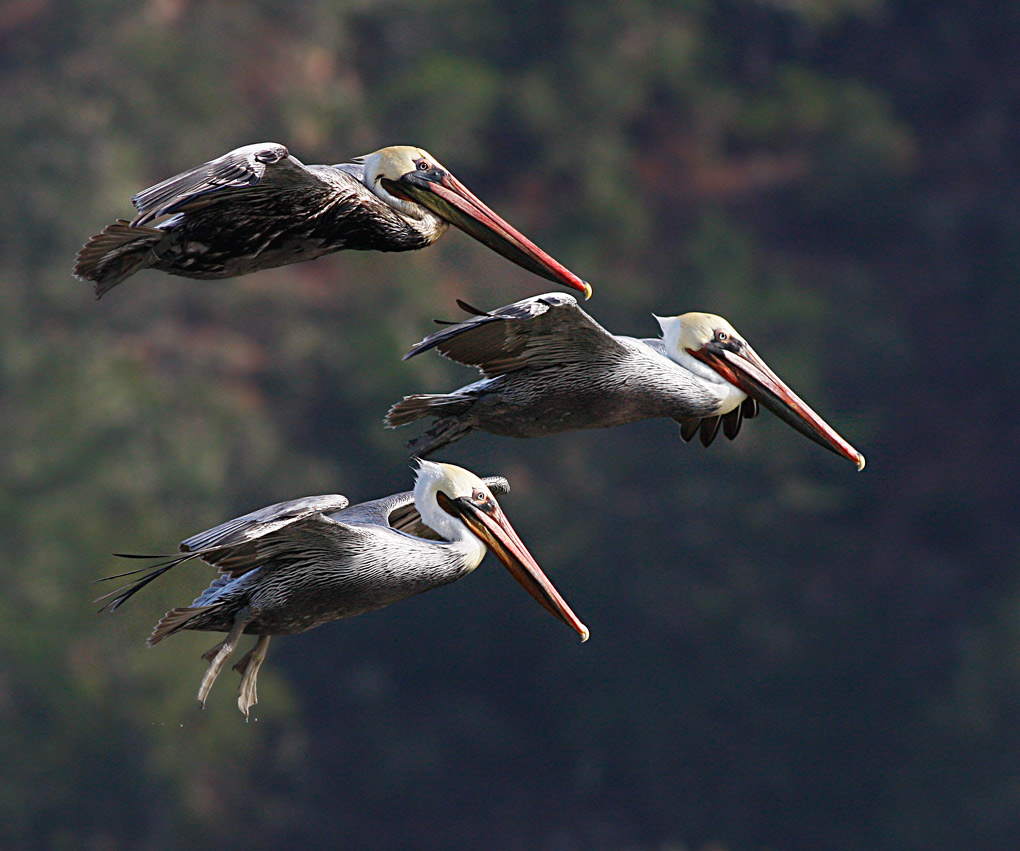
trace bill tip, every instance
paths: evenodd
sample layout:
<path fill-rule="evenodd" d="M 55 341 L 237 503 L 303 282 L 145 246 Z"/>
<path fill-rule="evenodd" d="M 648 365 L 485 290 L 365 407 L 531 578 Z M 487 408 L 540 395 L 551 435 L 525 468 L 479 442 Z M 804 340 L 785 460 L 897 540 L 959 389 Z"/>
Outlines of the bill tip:
<path fill-rule="evenodd" d="M 584 643 L 589 639 L 590 633 L 587 627 L 582 624 L 579 631 L 581 636 L 581 642 Z"/>
<path fill-rule="evenodd" d="M 858 452 L 856 462 L 857 470 L 862 471 L 865 467 L 865 460 L 864 456 L 859 453 Z"/>
<path fill-rule="evenodd" d="M 590 284 L 586 281 L 582 281 L 583 289 L 585 300 L 591 299 L 592 292 L 592 288 Z"/>

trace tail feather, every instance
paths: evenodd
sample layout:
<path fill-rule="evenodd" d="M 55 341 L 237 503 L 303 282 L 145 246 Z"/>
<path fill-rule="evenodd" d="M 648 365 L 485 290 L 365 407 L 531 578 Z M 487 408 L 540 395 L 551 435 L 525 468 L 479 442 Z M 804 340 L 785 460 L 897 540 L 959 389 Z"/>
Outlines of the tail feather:
<path fill-rule="evenodd" d="M 471 406 L 473 400 L 456 394 L 418 394 L 405 397 L 390 408 L 384 419 L 384 423 L 389 429 L 406 425 L 429 416 L 447 416 L 465 413 Z"/>
<path fill-rule="evenodd" d="M 469 425 L 458 418 L 446 417 L 436 421 L 432 428 L 407 443 L 407 447 L 411 454 L 418 457 L 426 457 L 436 451 L 460 439 L 473 430 L 473 426 Z"/>
<path fill-rule="evenodd" d="M 147 645 L 151 647 L 170 635 L 187 628 L 189 623 L 215 606 L 206 606 L 175 608 L 166 613 L 156 625 L 151 635 L 147 640 Z"/>
<path fill-rule="evenodd" d="M 135 273 L 154 264 L 158 259 L 157 248 L 169 237 L 165 230 L 141 226 L 132 226 L 125 220 L 121 219 L 104 228 L 102 232 L 90 238 L 78 253 L 73 273 L 79 280 L 94 281 L 97 298 Z"/>
<path fill-rule="evenodd" d="M 384 418 L 384 423 L 389 429 L 403 426 L 430 416 L 438 418 L 430 429 L 406 444 L 408 448 L 415 456 L 424 457 L 454 442 L 473 430 L 474 426 L 469 423 L 466 416 L 477 399 L 467 395 L 453 393 L 449 394 L 419 394 L 406 397 L 392 406 Z"/>

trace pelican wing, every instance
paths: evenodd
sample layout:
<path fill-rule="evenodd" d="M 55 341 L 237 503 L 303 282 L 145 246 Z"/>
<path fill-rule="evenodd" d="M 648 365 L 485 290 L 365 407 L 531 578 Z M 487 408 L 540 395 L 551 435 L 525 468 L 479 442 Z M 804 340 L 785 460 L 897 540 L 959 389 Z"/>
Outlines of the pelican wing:
<path fill-rule="evenodd" d="M 553 366 L 567 362 L 590 362 L 595 358 L 611 354 L 626 355 L 626 348 L 582 309 L 570 294 L 550 293 L 520 301 L 489 312 L 480 311 L 458 300 L 458 304 L 467 312 L 475 314 L 471 319 L 452 325 L 427 337 L 408 352 L 404 360 L 435 347 L 443 356 L 460 363 L 476 367 L 488 378 L 513 372 L 536 360 Z"/>
<path fill-rule="evenodd" d="M 183 562 L 198 558 L 218 568 L 221 574 L 204 593 L 203 597 L 232 579 L 257 567 L 264 561 L 255 544 L 276 532 L 310 517 L 321 517 L 323 513 L 340 510 L 349 504 L 349 500 L 341 495 L 334 494 L 301 498 L 272 505 L 226 522 L 189 538 L 180 544 L 182 554 L 156 565 L 106 577 L 106 581 L 147 572 L 139 578 L 100 597 L 97 601 L 107 599 L 103 609 L 115 610 L 139 591 L 164 573 Z M 146 556 L 126 556 L 132 558 L 149 558 Z"/>
<path fill-rule="evenodd" d="M 348 556 L 371 548 L 371 531 L 362 526 L 340 522 L 321 512 L 313 512 L 300 517 L 251 541 L 199 552 L 199 557 L 217 568 L 219 574 L 194 602 L 193 606 L 205 605 L 215 600 L 222 588 L 257 568 L 283 572 L 324 563 L 341 564 Z"/>
<path fill-rule="evenodd" d="M 265 181 L 269 175 L 286 172 L 287 182 L 292 185 L 307 181 L 311 185 L 318 185 L 320 181 L 313 172 L 289 155 L 288 149 L 283 144 L 268 142 L 238 148 L 216 159 L 174 176 L 136 194 L 132 199 L 138 213 L 130 225 L 135 226 L 143 225 L 156 218 L 210 203 L 231 191 L 250 189 Z"/>
<path fill-rule="evenodd" d="M 315 513 L 328 513 L 341 510 L 349 504 L 349 500 L 341 494 L 326 495 L 306 497 L 278 503 L 246 514 L 188 538 L 180 544 L 180 551 L 192 553 L 219 548 L 237 546 L 260 538 L 273 531 Z"/>
<path fill-rule="evenodd" d="M 338 511 L 349 504 L 349 500 L 341 495 L 333 494 L 301 498 L 271 505 L 230 521 L 186 539 L 180 546 L 181 551 L 198 557 L 217 568 L 225 577 L 235 578 L 259 566 L 264 562 L 266 549 L 263 545 L 269 536 L 294 526 L 310 518 L 320 518 L 325 514 Z"/>

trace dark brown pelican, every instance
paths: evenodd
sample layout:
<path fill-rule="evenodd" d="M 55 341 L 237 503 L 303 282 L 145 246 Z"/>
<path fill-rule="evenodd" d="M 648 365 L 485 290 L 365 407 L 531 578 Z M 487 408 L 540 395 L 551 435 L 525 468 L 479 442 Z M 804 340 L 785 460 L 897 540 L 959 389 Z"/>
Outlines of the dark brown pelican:
<path fill-rule="evenodd" d="M 460 579 L 475 569 L 490 548 L 520 583 L 547 610 L 587 639 L 589 634 L 522 543 L 492 495 L 510 490 L 505 478 L 482 479 L 459 467 L 421 460 L 414 490 L 349 507 L 347 498 L 337 495 L 307 497 L 266 507 L 189 538 L 179 546 L 184 554 L 156 567 L 138 579 L 104 597 L 114 597 L 104 608 L 113 610 L 168 569 L 196 557 L 219 569 L 217 577 L 189 607 L 171 609 L 159 622 L 147 642 L 150 646 L 181 630 L 226 631 L 227 637 L 203 656 L 210 663 L 197 695 L 203 705 L 217 676 L 244 632 L 259 636 L 252 650 L 234 666 L 242 676 L 237 704 L 245 715 L 257 701 L 256 678 L 272 635 L 299 633 L 330 621 L 362 614 Z M 134 570 L 111 579 L 143 572 Z"/>
<path fill-rule="evenodd" d="M 245 146 L 142 191 L 131 199 L 138 212 L 133 221 L 118 220 L 90 239 L 78 253 L 74 276 L 94 282 L 97 298 L 141 269 L 152 268 L 188 278 L 219 279 L 312 259 L 341 249 L 403 251 L 423 248 L 435 242 L 451 223 L 527 270 L 590 295 L 592 288 L 498 216 L 424 150 L 408 146 L 392 146 L 338 165 L 304 165 L 277 142 Z"/>
<path fill-rule="evenodd" d="M 523 300 L 487 313 L 457 302 L 475 317 L 430 335 L 405 355 L 405 359 L 432 348 L 454 361 L 479 368 L 485 378 L 448 394 L 412 395 L 392 406 L 385 419 L 387 427 L 398 427 L 426 417 L 438 418 L 430 429 L 407 445 L 415 454 L 426 455 L 457 440 L 474 429 L 510 437 L 532 437 L 572 430 L 615 426 L 650 418 L 666 417 L 679 421 L 685 442 L 699 432 L 703 445 L 710 445 L 721 426 L 728 439 L 735 437 L 744 418 L 755 416 L 759 402 L 810 439 L 852 461 L 861 470 L 865 459 L 786 386 L 724 318 L 700 312 L 671 317 L 656 317 L 663 331 L 663 339 L 638 339 L 610 334 L 587 314 L 571 295 L 552 293 Z"/>

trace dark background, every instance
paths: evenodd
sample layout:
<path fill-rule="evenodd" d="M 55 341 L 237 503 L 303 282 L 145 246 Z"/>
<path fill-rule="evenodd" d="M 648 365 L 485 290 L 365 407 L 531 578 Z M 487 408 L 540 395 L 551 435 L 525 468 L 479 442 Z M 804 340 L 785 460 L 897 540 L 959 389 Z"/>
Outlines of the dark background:
<path fill-rule="evenodd" d="M 1015 2 L 932 0 L 643 0 L 260 2 L 12 0 L 0 21 L 0 541 L 0 845 L 52 849 L 300 848 L 776 851 L 1015 848 L 1020 826 L 1020 585 L 1017 567 L 1017 287 L 1020 276 L 1020 9 Z M 164 610 L 191 601 L 210 573 L 190 564 L 152 586 L 113 617 L 96 617 L 92 580 L 123 568 L 111 551 L 170 552 L 181 538 L 264 504 L 309 493 L 343 492 L 354 502 L 410 487 L 404 433 L 383 432 L 380 417 L 405 392 L 451 390 L 474 376 L 431 355 L 403 365 L 398 357 L 465 299 L 487 308 L 553 289 L 457 232 L 413 255 L 345 254 L 225 282 L 194 282 L 145 271 L 99 302 L 69 272 L 81 241 L 130 209 L 133 192 L 244 143 L 282 141 L 304 162 L 337 162 L 396 142 L 423 145 L 504 216 L 595 286 L 590 312 L 617 333 L 656 335 L 652 316 L 704 309 L 725 315 L 774 368 L 869 459 L 863 474 L 764 413 L 731 444 L 683 445 L 669 421 L 527 442 L 475 435 L 439 457 L 513 482 L 503 508 L 593 634 L 585 646 L 532 602 L 493 561 L 459 584 L 368 616 L 274 642 L 252 721 L 235 709 L 236 675 L 227 671 L 202 712 L 193 701 L 212 636 L 185 634 L 147 652 L 143 640 Z"/>

